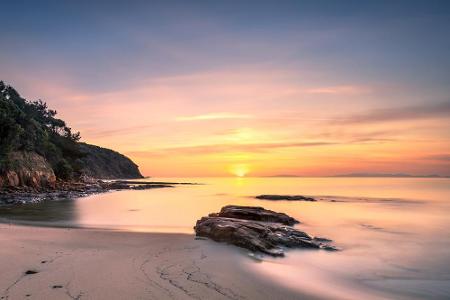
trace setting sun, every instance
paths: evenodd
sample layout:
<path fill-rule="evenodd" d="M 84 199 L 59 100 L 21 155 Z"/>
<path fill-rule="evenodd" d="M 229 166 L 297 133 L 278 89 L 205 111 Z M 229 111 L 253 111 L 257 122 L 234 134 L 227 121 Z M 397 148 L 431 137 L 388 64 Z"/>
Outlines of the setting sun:
<path fill-rule="evenodd" d="M 231 167 L 230 170 L 232 174 L 238 177 L 245 177 L 249 172 L 249 168 L 247 164 L 236 164 Z"/>

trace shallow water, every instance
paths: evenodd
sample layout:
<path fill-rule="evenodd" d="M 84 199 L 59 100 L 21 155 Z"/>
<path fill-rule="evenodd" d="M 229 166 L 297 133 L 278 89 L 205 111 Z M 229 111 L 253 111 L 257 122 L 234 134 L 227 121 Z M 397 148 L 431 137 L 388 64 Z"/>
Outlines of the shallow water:
<path fill-rule="evenodd" d="M 294 216 L 302 222 L 298 228 L 316 236 L 331 238 L 343 251 L 336 252 L 291 250 L 285 258 L 279 259 L 265 257 L 258 263 L 250 259 L 244 261 L 246 267 L 288 287 L 331 299 L 450 299 L 450 179 L 392 178 L 197 178 L 193 179 L 165 178 L 153 180 L 198 182 L 204 184 L 152 190 L 111 192 L 79 199 L 47 202 L 0 209 L 0 217 L 4 220 L 10 220 L 54 226 L 73 226 L 135 231 L 191 233 L 196 220 L 229 204 L 262 206 Z M 259 200 L 252 198 L 259 194 L 298 194 L 317 197 L 319 202 L 296 202 Z"/>

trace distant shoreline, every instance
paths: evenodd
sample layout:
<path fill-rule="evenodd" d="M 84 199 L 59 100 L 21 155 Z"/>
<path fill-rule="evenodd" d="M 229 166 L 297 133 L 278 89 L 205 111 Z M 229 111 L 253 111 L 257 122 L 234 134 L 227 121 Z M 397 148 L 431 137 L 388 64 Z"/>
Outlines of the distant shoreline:
<path fill-rule="evenodd" d="M 260 176 L 266 178 L 276 177 L 283 178 L 433 178 L 439 179 L 441 178 L 448 179 L 450 176 L 430 175 L 420 175 L 398 174 L 340 174 L 338 175 L 319 176 L 297 175 L 280 175 L 264 176 Z"/>

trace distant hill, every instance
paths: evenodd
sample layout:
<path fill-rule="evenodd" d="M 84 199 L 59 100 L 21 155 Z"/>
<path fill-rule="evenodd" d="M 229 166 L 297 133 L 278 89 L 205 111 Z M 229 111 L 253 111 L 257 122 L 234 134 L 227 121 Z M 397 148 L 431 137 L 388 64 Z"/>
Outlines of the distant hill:
<path fill-rule="evenodd" d="M 119 178 L 123 179 L 144 178 L 139 171 L 138 166 L 131 160 L 127 157 L 115 151 L 97 146 L 83 143 L 79 144 L 81 152 L 85 155 L 80 159 L 82 166 L 81 171 L 84 175 L 95 178 L 110 179 L 115 179 Z"/>
<path fill-rule="evenodd" d="M 16 90 L 0 81 L 0 186 L 13 186 L 17 185 L 39 187 L 43 185 L 54 185 L 55 180 L 79 180 L 83 175 L 98 178 L 142 178 L 137 165 L 123 155 L 111 150 L 79 142 L 80 138 L 80 132 L 74 133 L 63 120 L 56 118 L 57 112 L 48 108 L 46 103 L 40 100 L 36 101 L 29 101 L 21 97 Z"/>
<path fill-rule="evenodd" d="M 363 177 L 361 178 L 368 177 L 375 177 L 398 178 L 450 178 L 449 176 L 442 176 L 434 174 L 426 175 L 414 175 L 402 173 L 392 173 L 394 174 L 388 173 L 351 173 L 347 174 L 341 174 L 329 176 L 316 176 L 300 175 L 282 174 L 278 175 L 264 176 L 267 177 Z"/>
<path fill-rule="evenodd" d="M 351 173 L 349 174 L 341 174 L 333 176 L 331 177 L 393 177 L 402 178 L 406 177 L 413 178 L 446 178 L 446 177 L 434 174 L 426 175 L 415 175 L 400 173 Z"/>
<path fill-rule="evenodd" d="M 267 177 L 301 177 L 303 176 L 288 174 L 275 174 L 277 175 L 264 176 Z"/>

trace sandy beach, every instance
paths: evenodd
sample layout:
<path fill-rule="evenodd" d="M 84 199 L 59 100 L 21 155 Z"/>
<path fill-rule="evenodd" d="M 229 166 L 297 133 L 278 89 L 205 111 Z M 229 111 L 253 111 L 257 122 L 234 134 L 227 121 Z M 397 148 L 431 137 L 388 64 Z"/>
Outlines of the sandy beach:
<path fill-rule="evenodd" d="M 141 233 L 84 229 L 52 228 L 10 225 L 2 224 L 0 228 L 0 263 L 1 267 L 0 278 L 1 299 L 306 299 L 298 294 L 278 286 L 245 270 L 240 262 L 250 259 L 245 251 L 205 240 L 195 240 L 193 235 L 173 234 Z M 33 274 L 26 274 L 27 270 L 37 272 Z"/>

